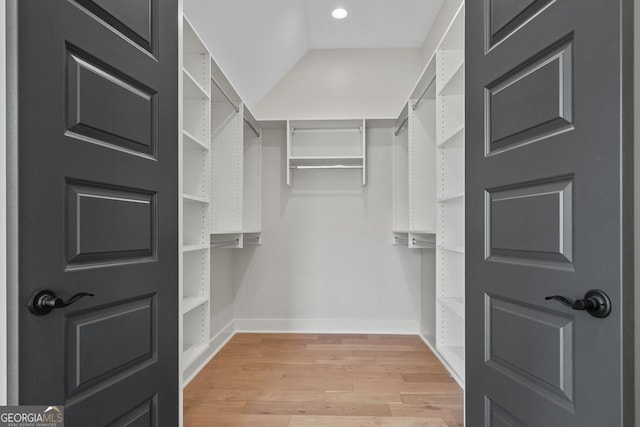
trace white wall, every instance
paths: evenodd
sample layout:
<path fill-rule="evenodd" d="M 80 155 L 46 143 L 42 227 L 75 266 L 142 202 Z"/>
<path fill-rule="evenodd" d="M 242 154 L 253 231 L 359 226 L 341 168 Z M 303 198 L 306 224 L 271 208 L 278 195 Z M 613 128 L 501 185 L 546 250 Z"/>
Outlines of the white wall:
<path fill-rule="evenodd" d="M 309 51 L 296 65 L 257 105 L 254 112 L 259 119 L 342 118 L 396 118 L 400 112 L 421 72 L 422 62 L 420 49 L 328 49 Z"/>
<path fill-rule="evenodd" d="M 409 253 L 407 249 L 391 245 L 391 129 L 370 129 L 368 141 L 368 185 L 361 187 L 360 171 L 298 171 L 294 173 L 292 187 L 285 186 L 285 166 L 286 150 L 284 130 L 265 130 L 263 153 L 263 246 L 244 250 L 234 255 L 235 308 L 236 324 L 239 330 L 278 330 L 289 331 L 417 333 L 420 307 L 420 252 Z"/>
<path fill-rule="evenodd" d="M 462 4 L 464 0 L 445 0 L 442 5 L 422 45 L 422 57 L 423 65 L 426 65 L 438 45 L 456 13 Z"/>
<path fill-rule="evenodd" d="M 308 43 L 305 27 L 304 3 L 300 1 L 282 0 L 257 1 L 253 0 L 184 0 L 184 13 L 198 31 L 218 64 L 231 79 L 236 89 L 246 104 L 253 108 L 256 104 L 271 88 L 300 58 L 307 50 Z M 242 17 L 242 22 L 238 22 L 238 17 Z"/>

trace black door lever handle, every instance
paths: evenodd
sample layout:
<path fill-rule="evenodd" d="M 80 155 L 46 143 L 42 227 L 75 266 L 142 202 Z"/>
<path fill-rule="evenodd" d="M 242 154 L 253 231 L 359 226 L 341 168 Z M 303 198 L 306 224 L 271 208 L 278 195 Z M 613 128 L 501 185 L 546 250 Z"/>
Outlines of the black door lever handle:
<path fill-rule="evenodd" d="M 53 292 L 48 290 L 42 290 L 34 293 L 29 300 L 28 306 L 31 312 L 36 315 L 45 315 L 51 312 L 53 309 L 66 307 L 85 297 L 92 297 L 96 295 L 83 292 L 74 295 L 66 301 L 61 298 L 57 298 Z"/>
<path fill-rule="evenodd" d="M 545 297 L 545 300 L 555 300 L 575 310 L 586 311 L 593 316 L 599 318 L 605 318 L 611 313 L 611 302 L 607 294 L 600 290 L 591 290 L 586 293 L 584 298 L 573 301 L 563 296 L 556 295 Z"/>

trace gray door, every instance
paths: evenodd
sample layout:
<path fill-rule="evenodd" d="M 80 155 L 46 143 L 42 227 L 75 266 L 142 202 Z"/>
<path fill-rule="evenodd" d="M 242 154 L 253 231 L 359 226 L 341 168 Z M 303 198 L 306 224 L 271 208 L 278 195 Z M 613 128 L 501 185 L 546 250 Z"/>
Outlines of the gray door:
<path fill-rule="evenodd" d="M 65 405 L 67 426 L 123 426 L 178 425 L 178 299 L 177 156 L 178 10 L 176 0 L 18 0 L 19 255 L 19 403 Z M 94 294 L 40 316 L 32 313 L 27 305 L 34 293 L 46 289 L 65 302 L 80 292 Z"/>
<path fill-rule="evenodd" d="M 633 340 L 630 334 L 633 320 L 632 221 L 632 98 L 631 71 L 632 1 L 623 0 L 487 0 L 466 2 L 466 225 L 466 349 L 466 417 L 468 426 L 633 426 Z M 612 309 L 608 317 L 598 318 L 544 297 L 559 295 L 575 303 L 591 290 L 603 290 L 610 297 Z M 601 305 L 598 298 L 576 303 Z"/>

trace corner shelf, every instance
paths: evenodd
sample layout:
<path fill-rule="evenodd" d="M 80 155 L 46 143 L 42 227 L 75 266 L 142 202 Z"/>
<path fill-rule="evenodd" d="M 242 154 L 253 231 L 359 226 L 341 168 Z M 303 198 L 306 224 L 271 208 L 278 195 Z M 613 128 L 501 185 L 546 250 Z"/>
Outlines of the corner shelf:
<path fill-rule="evenodd" d="M 357 169 L 362 171 L 362 186 L 366 185 L 366 122 L 363 118 L 356 120 L 305 120 L 287 121 L 287 156 L 286 173 L 287 185 L 292 185 L 292 171 L 296 170 L 313 169 Z"/>
<path fill-rule="evenodd" d="M 464 198 L 464 192 L 460 192 L 451 194 L 438 198 L 437 202 L 441 203 L 447 203 L 447 202 L 463 200 Z"/>
<path fill-rule="evenodd" d="M 209 200 L 207 198 L 191 195 L 192 194 L 183 193 L 183 199 L 187 201 L 195 202 L 196 203 L 209 204 Z"/>
<path fill-rule="evenodd" d="M 204 151 L 209 151 L 209 148 L 206 143 L 196 137 L 188 132 L 187 130 L 183 130 L 183 134 L 184 148 L 185 150 Z"/>
<path fill-rule="evenodd" d="M 185 349 L 183 349 L 182 360 L 183 358 L 183 369 L 187 369 L 190 366 L 201 356 L 205 353 L 208 348 L 208 343 L 206 344 L 196 344 L 189 346 Z"/>
<path fill-rule="evenodd" d="M 438 148 L 462 148 L 464 145 L 464 132 L 465 128 L 464 124 L 461 124 L 448 135 L 443 138 L 437 145 Z"/>
<path fill-rule="evenodd" d="M 209 297 L 183 297 L 183 303 L 182 307 L 183 315 L 203 305 L 209 301 Z"/>
<path fill-rule="evenodd" d="M 446 250 L 444 251 L 454 252 L 462 254 L 466 253 L 463 245 L 457 245 L 441 244 L 437 244 L 437 249 Z"/>
<path fill-rule="evenodd" d="M 183 69 L 184 83 L 184 95 L 186 98 L 197 99 L 209 99 L 209 93 L 207 93 L 206 89 L 199 85 L 196 81 L 194 77 L 185 69 Z"/>
<path fill-rule="evenodd" d="M 443 307 L 444 306 L 451 310 L 455 314 L 462 318 L 464 318 L 465 313 L 464 298 L 460 297 L 442 297 L 437 299 L 442 303 Z"/>
<path fill-rule="evenodd" d="M 187 245 L 183 246 L 183 252 L 187 253 L 188 252 L 207 251 L 211 245 L 207 244 L 201 244 L 199 245 Z"/>

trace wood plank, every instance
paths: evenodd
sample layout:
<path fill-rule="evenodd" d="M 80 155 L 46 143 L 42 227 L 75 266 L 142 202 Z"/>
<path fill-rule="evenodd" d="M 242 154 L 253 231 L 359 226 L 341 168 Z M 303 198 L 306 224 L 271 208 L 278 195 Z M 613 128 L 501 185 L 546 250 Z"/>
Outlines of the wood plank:
<path fill-rule="evenodd" d="M 184 390 L 185 427 L 224 426 L 309 426 L 314 425 L 346 427 L 363 426 L 394 426 L 462 427 L 463 392 L 419 337 L 407 336 L 352 334 L 237 334 L 227 344 L 193 380 Z"/>
<path fill-rule="evenodd" d="M 288 427 L 290 424 L 290 416 L 257 415 L 243 414 L 189 414 L 185 413 L 184 418 L 184 426 L 187 427 L 273 427 Z"/>
<path fill-rule="evenodd" d="M 334 402 L 327 401 L 322 401 L 318 402 L 249 402 L 243 410 L 244 413 L 278 415 L 325 415 L 352 416 L 391 416 L 389 406 L 385 403 Z"/>
<path fill-rule="evenodd" d="M 323 416 L 291 416 L 291 421 L 288 427 L 307 427 L 311 426 L 334 427 L 449 427 L 445 421 L 437 418 L 415 417 L 367 417 L 369 416 L 357 417 Z"/>

